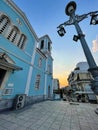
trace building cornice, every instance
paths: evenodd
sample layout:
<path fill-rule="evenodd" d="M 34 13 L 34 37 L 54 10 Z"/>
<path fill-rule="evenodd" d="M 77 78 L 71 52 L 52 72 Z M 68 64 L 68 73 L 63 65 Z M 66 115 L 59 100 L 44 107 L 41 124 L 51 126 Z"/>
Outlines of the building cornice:
<path fill-rule="evenodd" d="M 28 26 L 29 29 L 34 36 L 38 43 L 39 40 L 38 37 L 35 32 L 27 18 L 24 12 L 11 0 L 3 0 L 10 5 L 12 7 L 13 7 L 14 10 L 20 14 Z"/>
<path fill-rule="evenodd" d="M 45 54 L 38 48 L 36 48 L 36 50 L 43 58 L 47 58 Z"/>

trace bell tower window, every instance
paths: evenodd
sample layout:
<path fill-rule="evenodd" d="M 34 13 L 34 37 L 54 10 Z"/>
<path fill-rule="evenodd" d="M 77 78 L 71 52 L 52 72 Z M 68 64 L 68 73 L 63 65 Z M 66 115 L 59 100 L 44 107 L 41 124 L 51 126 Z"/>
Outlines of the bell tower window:
<path fill-rule="evenodd" d="M 44 40 L 41 41 L 40 49 L 43 49 L 44 47 Z"/>
<path fill-rule="evenodd" d="M 48 51 L 50 51 L 50 42 L 48 42 Z"/>

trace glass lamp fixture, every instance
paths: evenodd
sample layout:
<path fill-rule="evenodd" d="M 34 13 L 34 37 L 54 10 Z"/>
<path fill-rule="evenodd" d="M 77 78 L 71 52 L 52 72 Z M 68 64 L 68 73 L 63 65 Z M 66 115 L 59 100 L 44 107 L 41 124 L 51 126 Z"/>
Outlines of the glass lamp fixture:
<path fill-rule="evenodd" d="M 92 15 L 90 23 L 91 25 L 95 25 L 98 24 L 98 14 L 96 15 Z"/>
<path fill-rule="evenodd" d="M 58 31 L 57 31 L 60 37 L 61 36 L 62 38 L 62 35 L 63 37 L 66 32 L 64 28 L 65 27 L 60 27 Z"/>
<path fill-rule="evenodd" d="M 73 38 L 73 40 L 77 42 L 80 37 L 78 35 L 74 35 Z"/>

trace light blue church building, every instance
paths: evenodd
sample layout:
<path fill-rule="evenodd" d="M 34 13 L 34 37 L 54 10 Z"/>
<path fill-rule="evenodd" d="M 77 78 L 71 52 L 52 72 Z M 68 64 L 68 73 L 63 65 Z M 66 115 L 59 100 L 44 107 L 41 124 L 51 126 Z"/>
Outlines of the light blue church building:
<path fill-rule="evenodd" d="M 25 15 L 17 6 L 12 0 L 0 0 L 0 110 L 11 108 L 19 109 L 25 106 L 26 105 L 52 98 L 53 92 L 52 84 L 53 76 L 53 59 L 51 55 L 51 50 L 52 42 L 48 35 L 45 35 L 40 38 L 39 39 L 37 35 L 33 29 Z"/>

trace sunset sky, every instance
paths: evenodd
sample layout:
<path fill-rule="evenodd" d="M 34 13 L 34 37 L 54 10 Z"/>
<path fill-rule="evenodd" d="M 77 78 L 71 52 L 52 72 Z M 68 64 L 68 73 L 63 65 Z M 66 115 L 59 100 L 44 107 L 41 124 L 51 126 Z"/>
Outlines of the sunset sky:
<path fill-rule="evenodd" d="M 68 76 L 70 73 L 75 67 L 78 62 L 86 61 L 80 42 L 81 41 L 75 42 L 73 40 L 73 35 L 77 34 L 75 29 L 74 26 L 66 26 L 66 33 L 64 37 L 62 37 L 58 36 L 57 31 L 57 26 L 62 23 L 68 20 L 69 20 L 69 18 L 65 13 L 65 8 L 69 1 L 70 0 L 13 0 L 20 8 L 26 15 L 30 23 L 38 36 L 39 37 L 44 36 L 42 35 L 48 34 L 52 41 L 52 55 L 54 60 L 53 65 L 53 76 L 54 78 L 58 78 L 60 82 L 60 86 L 63 87 L 67 85 L 68 84 L 67 81 Z M 86 35 L 85 38 L 95 60 L 98 66 L 98 25 L 89 25 L 91 17 L 89 15 L 89 17 L 81 22 L 80 21 L 80 25 L 84 34 Z M 98 0 L 75 0 L 75 1 L 77 4 L 76 14 L 81 15 L 90 12 L 98 10 Z"/>

